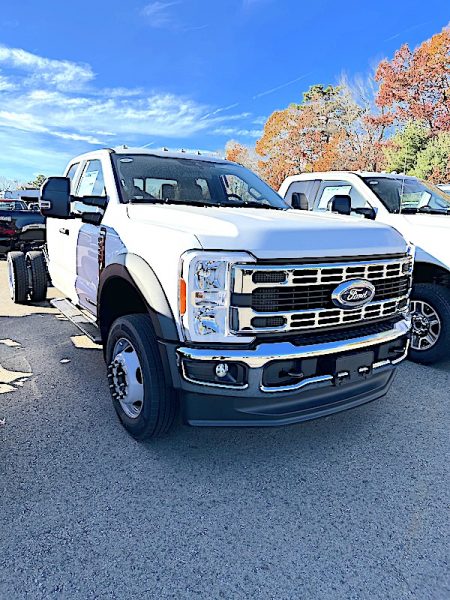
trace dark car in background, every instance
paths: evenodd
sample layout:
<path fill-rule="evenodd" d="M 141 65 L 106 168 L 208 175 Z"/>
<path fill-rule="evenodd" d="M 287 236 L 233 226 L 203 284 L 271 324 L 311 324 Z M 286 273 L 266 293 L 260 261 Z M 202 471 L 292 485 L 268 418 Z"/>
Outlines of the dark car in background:
<path fill-rule="evenodd" d="M 30 210 L 26 202 L 14 199 L 0 199 L 0 256 L 14 250 L 19 250 L 26 251 L 42 247 L 45 242 L 45 217 L 38 211 Z"/>

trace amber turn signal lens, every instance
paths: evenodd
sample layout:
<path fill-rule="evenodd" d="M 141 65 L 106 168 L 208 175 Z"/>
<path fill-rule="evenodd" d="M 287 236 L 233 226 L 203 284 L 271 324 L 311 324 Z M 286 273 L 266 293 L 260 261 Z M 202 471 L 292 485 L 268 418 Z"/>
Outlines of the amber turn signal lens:
<path fill-rule="evenodd" d="M 184 315 L 186 311 L 186 283 L 184 279 L 180 278 L 179 283 L 179 297 L 180 315 Z"/>

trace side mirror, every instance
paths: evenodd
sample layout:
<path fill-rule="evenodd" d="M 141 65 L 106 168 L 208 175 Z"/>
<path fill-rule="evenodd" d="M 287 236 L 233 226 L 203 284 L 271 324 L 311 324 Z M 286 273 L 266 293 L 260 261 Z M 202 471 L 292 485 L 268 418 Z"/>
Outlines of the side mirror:
<path fill-rule="evenodd" d="M 292 208 L 300 210 L 309 210 L 309 206 L 307 197 L 306 196 L 303 192 L 293 192 L 292 195 L 291 200 Z"/>
<path fill-rule="evenodd" d="M 102 222 L 103 214 L 97 212 L 95 213 L 90 213 L 86 212 L 81 214 L 81 220 L 82 222 L 87 224 L 98 225 Z"/>
<path fill-rule="evenodd" d="M 74 198 L 74 199 L 79 201 L 84 204 L 89 206 L 98 207 L 104 209 L 106 209 L 107 203 L 107 197 L 103 196 L 83 196 L 85 197 Z"/>
<path fill-rule="evenodd" d="M 359 207 L 361 208 L 356 208 L 352 209 L 354 213 L 359 214 L 363 216 L 367 219 L 374 220 L 376 219 L 376 210 L 372 207 Z"/>
<path fill-rule="evenodd" d="M 41 213 L 47 217 L 66 219 L 70 217 L 70 179 L 65 177 L 50 177 L 42 184 L 39 206 Z"/>
<path fill-rule="evenodd" d="M 331 211 L 344 215 L 351 215 L 351 199 L 349 195 L 334 195 L 331 199 L 328 205 Z"/>

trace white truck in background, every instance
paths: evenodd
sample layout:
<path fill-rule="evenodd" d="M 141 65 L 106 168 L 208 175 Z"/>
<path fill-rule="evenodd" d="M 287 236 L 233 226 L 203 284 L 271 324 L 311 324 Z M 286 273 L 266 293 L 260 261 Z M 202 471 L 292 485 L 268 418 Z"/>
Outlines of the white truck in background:
<path fill-rule="evenodd" d="M 279 192 L 289 205 L 295 208 L 333 217 L 333 213 L 339 213 L 346 222 L 366 218 L 393 226 L 409 241 L 416 246 L 416 254 L 411 301 L 412 331 L 410 357 L 417 362 L 428 364 L 450 357 L 450 197 L 444 190 L 414 177 L 397 174 L 362 172 L 326 172 L 304 173 L 289 177 L 283 182 Z"/>
<path fill-rule="evenodd" d="M 410 328 L 408 306 L 413 266 L 413 251 L 398 232 L 387 226 L 291 211 L 280 196 L 244 167 L 211 157 L 125 148 L 99 150 L 76 157 L 69 163 L 64 177 L 50 177 L 42 187 L 41 210 L 47 218 L 47 263 L 52 282 L 64 296 L 54 304 L 103 347 L 113 404 L 124 427 L 137 439 L 152 437 L 170 428 L 179 402 L 184 421 L 192 425 L 284 425 L 326 415 L 365 403 L 386 394 L 398 363 L 407 356 Z M 34 280 L 42 284 L 43 254 L 40 263 L 27 264 L 23 254 L 9 254 L 10 293 L 17 303 L 43 294 L 34 292 Z"/>

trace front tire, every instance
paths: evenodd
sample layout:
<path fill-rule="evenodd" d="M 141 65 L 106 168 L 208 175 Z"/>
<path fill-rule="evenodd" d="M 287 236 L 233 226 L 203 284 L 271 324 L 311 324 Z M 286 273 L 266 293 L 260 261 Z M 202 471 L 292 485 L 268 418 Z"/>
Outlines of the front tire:
<path fill-rule="evenodd" d="M 414 285 L 411 298 L 412 334 L 411 342 L 410 359 L 416 362 L 424 364 L 432 364 L 443 359 L 450 357 L 450 290 L 442 286 L 427 283 Z"/>
<path fill-rule="evenodd" d="M 123 425 L 130 435 L 139 441 L 155 437 L 168 431 L 172 425 L 176 414 L 176 393 L 169 385 L 165 378 L 163 367 L 149 315 L 135 314 L 119 318 L 111 326 L 106 345 L 106 359 L 108 367 L 108 379 L 114 407 Z"/>
<path fill-rule="evenodd" d="M 26 264 L 25 255 L 19 251 L 8 252 L 7 258 L 8 272 L 8 279 L 10 295 L 11 298 L 14 303 L 25 303 L 28 295 L 28 274 Z"/>

